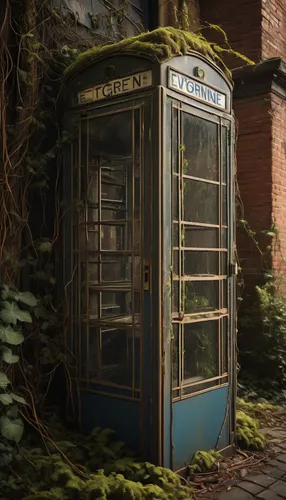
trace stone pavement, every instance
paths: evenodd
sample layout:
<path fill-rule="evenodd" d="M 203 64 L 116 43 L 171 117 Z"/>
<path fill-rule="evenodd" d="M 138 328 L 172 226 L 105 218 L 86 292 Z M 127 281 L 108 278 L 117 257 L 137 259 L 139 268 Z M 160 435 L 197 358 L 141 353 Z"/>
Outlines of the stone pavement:
<path fill-rule="evenodd" d="M 270 460 L 266 466 L 257 474 L 248 475 L 234 487 L 228 491 L 221 493 L 215 498 L 219 500 L 279 500 L 286 499 L 286 446 L 284 442 L 281 442 L 281 436 L 279 444 L 277 442 L 276 450 L 277 454 L 275 459 Z"/>

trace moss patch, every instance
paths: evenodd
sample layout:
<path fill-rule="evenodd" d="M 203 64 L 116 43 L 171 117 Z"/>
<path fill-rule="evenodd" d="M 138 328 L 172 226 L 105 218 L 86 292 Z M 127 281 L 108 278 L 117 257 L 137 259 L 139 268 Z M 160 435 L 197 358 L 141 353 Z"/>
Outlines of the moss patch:
<path fill-rule="evenodd" d="M 259 430 L 259 422 L 255 419 L 248 415 L 242 411 L 237 411 L 236 418 L 236 423 L 237 425 L 236 429 L 237 433 L 237 439 L 238 445 L 244 448 L 252 448 L 260 450 L 264 449 L 265 443 L 265 438 L 263 434 Z"/>
<path fill-rule="evenodd" d="M 100 57 L 110 55 L 121 54 L 126 52 L 150 57 L 159 62 L 163 62 L 168 60 L 175 56 L 185 55 L 189 50 L 198 51 L 220 67 L 230 79 L 231 77 L 231 72 L 226 66 L 221 57 L 223 53 L 227 53 L 235 55 L 249 64 L 254 64 L 248 58 L 234 51 L 230 48 L 225 49 L 215 44 L 209 42 L 202 34 L 185 31 L 171 27 L 167 27 L 157 29 L 151 32 L 145 33 L 132 37 L 124 39 L 116 43 L 102 46 L 96 46 L 81 54 L 77 58 L 65 71 L 65 76 L 69 77 L 76 72 L 81 71 L 95 62 Z"/>

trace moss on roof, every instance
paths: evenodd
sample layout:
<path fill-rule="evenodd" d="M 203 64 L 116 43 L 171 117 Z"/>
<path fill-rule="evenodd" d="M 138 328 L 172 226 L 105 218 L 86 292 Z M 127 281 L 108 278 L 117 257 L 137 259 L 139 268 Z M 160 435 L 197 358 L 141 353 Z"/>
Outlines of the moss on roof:
<path fill-rule="evenodd" d="M 175 56 L 184 55 L 190 50 L 194 50 L 202 54 L 215 63 L 222 69 L 230 79 L 232 74 L 223 61 L 221 55 L 224 52 L 231 53 L 251 64 L 250 60 L 234 51 L 230 48 L 225 49 L 215 44 L 208 42 L 203 35 L 185 31 L 171 27 L 167 27 L 157 29 L 151 32 L 144 33 L 136 36 L 124 39 L 116 43 L 107 45 L 94 47 L 85 52 L 80 54 L 72 64 L 65 69 L 65 76 L 69 77 L 73 74 L 83 70 L 96 61 L 99 57 L 127 52 L 150 57 L 157 61 L 162 62 L 166 61 Z"/>

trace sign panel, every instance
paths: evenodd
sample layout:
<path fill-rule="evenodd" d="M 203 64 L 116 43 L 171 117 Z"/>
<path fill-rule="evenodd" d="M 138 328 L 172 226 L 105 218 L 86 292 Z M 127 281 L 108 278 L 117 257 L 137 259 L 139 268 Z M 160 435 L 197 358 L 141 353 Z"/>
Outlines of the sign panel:
<path fill-rule="evenodd" d="M 195 99 L 205 102 L 207 104 L 217 107 L 221 109 L 226 109 L 226 95 L 223 93 L 197 80 L 179 73 L 176 71 L 169 68 L 168 83 L 169 88 L 176 91 Z"/>
<path fill-rule="evenodd" d="M 124 94 L 128 92 L 136 91 L 152 86 L 152 71 L 148 70 L 143 72 L 138 73 L 128 76 L 107 82 L 107 83 L 95 86 L 87 89 L 78 93 L 78 104 L 83 104 L 101 100 L 120 95 Z"/>

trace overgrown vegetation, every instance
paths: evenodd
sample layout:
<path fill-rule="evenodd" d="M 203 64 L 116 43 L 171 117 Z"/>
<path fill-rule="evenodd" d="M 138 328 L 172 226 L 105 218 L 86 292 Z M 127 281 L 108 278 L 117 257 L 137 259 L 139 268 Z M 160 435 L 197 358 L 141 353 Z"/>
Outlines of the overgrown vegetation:
<path fill-rule="evenodd" d="M 97 428 L 88 436 L 84 436 L 66 428 L 54 416 L 49 416 L 49 429 L 52 433 L 49 438 L 44 429 L 45 445 L 41 441 L 38 433 L 30 433 L 29 438 L 24 440 L 17 453 L 13 458 L 4 452 L 1 459 L 6 459 L 8 466 L 0 468 L 1 493 L 16 500 L 75 499 L 89 500 L 94 499 L 133 499 L 186 499 L 191 497 L 190 489 L 181 485 L 179 477 L 175 473 L 148 463 L 140 463 L 125 446 L 123 442 L 118 442 L 113 439 L 113 432 L 109 429 L 101 429 Z M 13 470 L 17 471 L 16 475 Z"/>
<path fill-rule="evenodd" d="M 270 388 L 277 389 L 285 387 L 286 377 L 286 296 L 280 288 L 280 284 L 277 279 L 272 279 L 263 286 L 256 288 L 256 298 L 253 304 L 241 315 L 239 323 L 240 343 L 240 355 L 242 367 L 242 373 L 246 373 L 251 374 L 258 379 L 263 379 L 266 391 Z M 269 399 L 265 393 L 265 399 Z"/>
<path fill-rule="evenodd" d="M 262 450 L 265 444 L 265 438 L 263 434 L 259 430 L 259 422 L 255 419 L 249 415 L 242 411 L 237 411 L 236 420 L 236 428 L 237 442 L 240 447 L 244 448 Z"/>
<path fill-rule="evenodd" d="M 207 452 L 201 451 L 197 451 L 194 456 L 189 466 L 189 471 L 192 473 L 202 473 L 211 471 L 217 468 L 220 460 L 222 460 L 222 455 L 215 450 L 210 450 Z"/>

